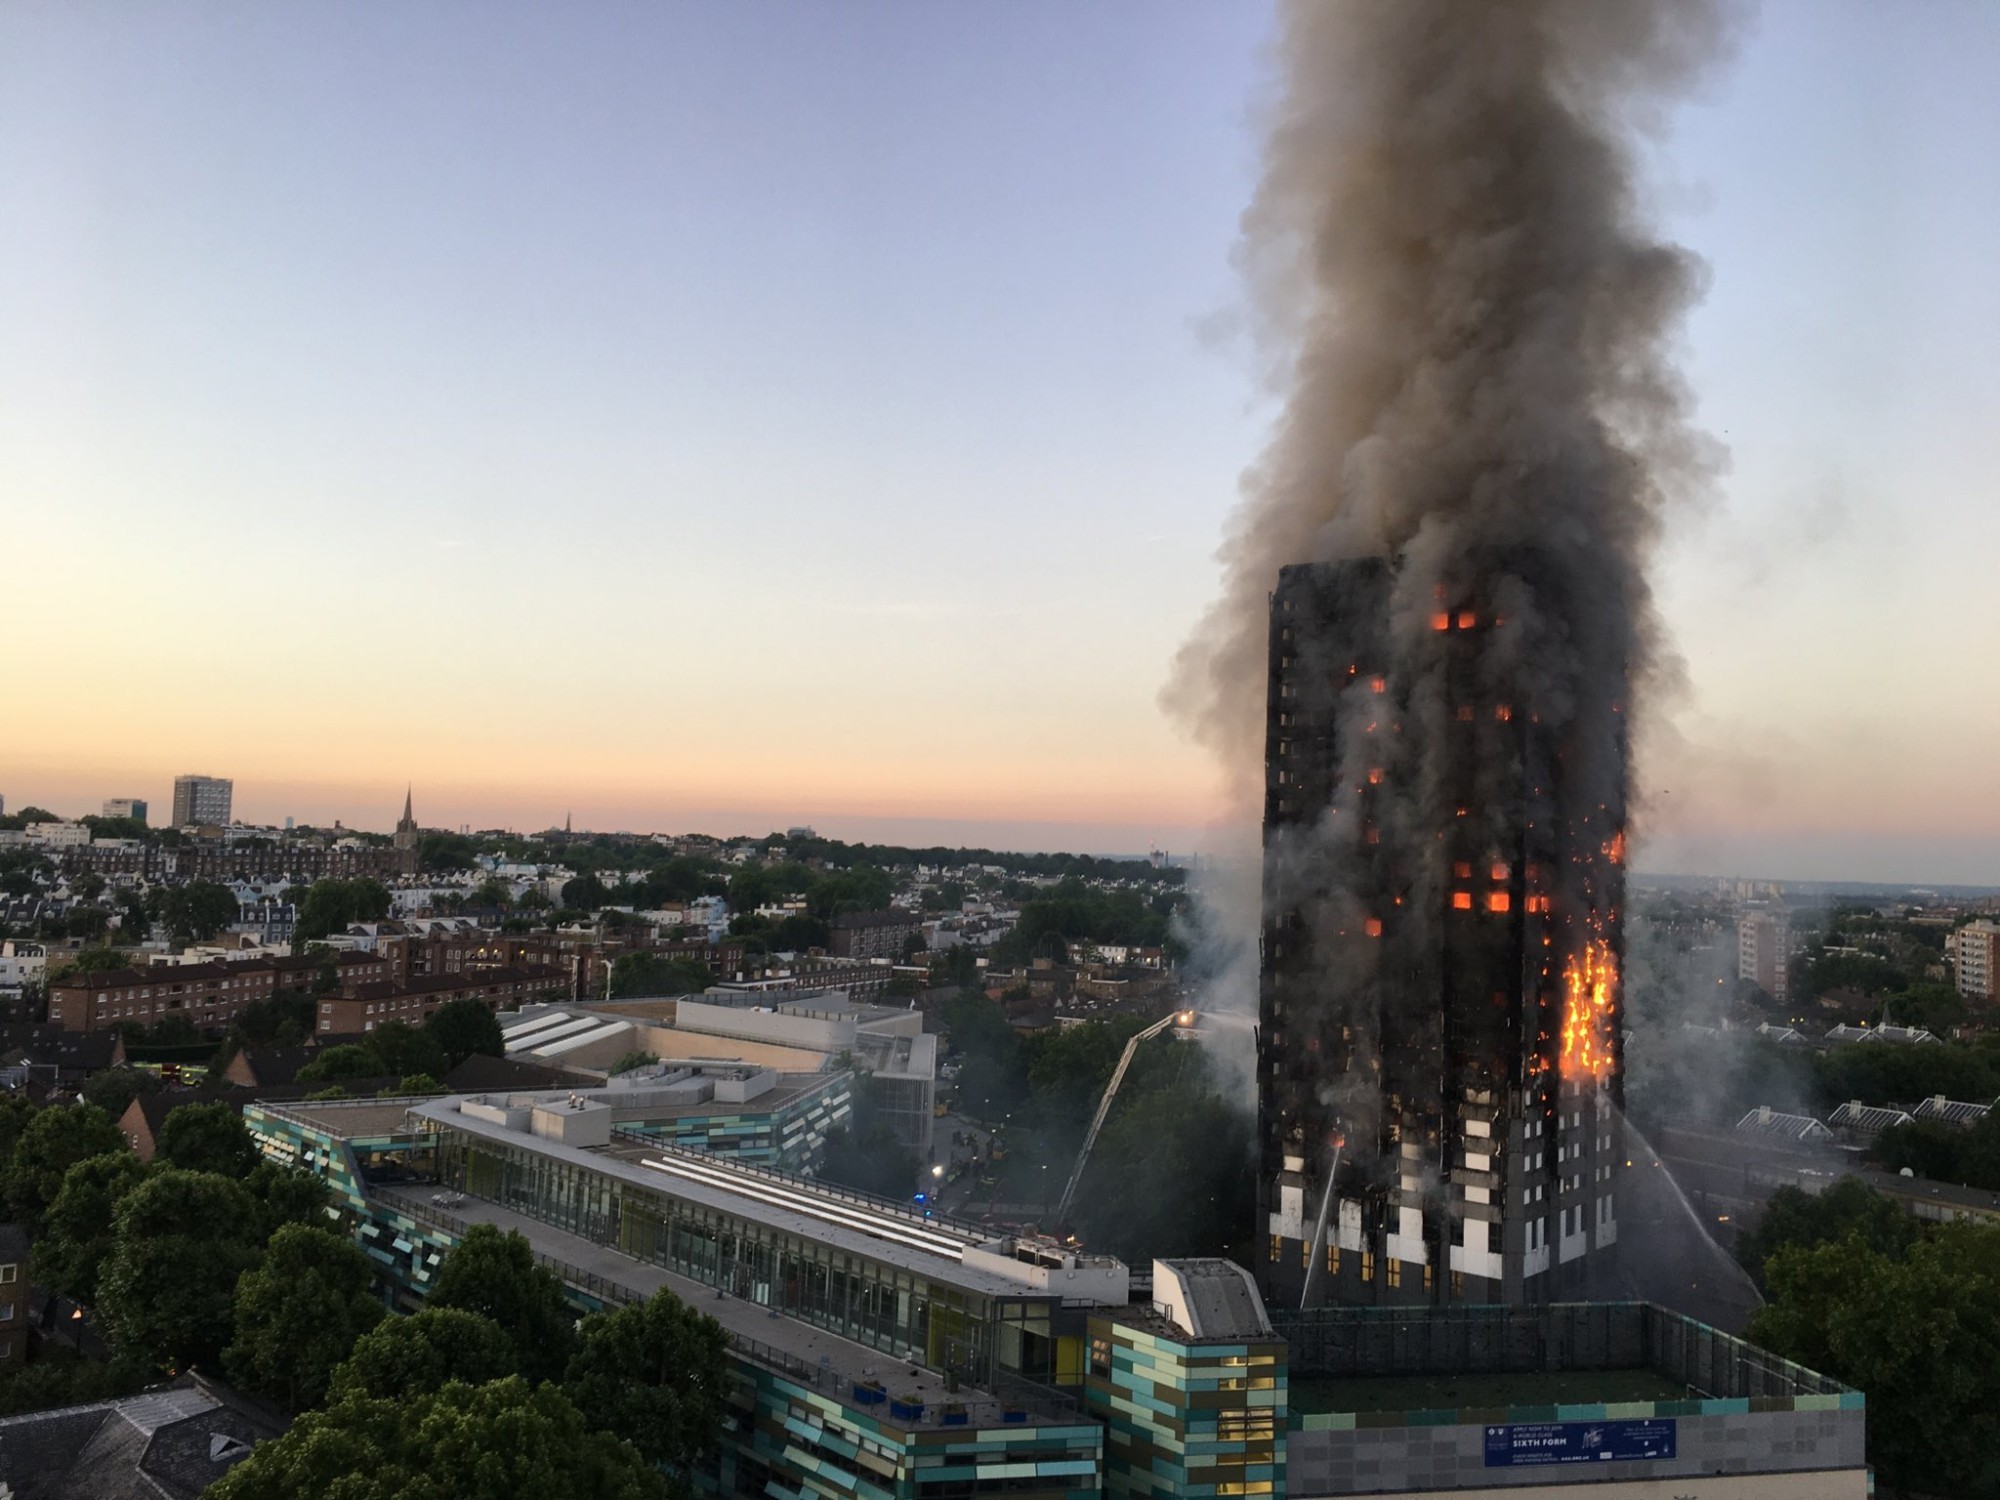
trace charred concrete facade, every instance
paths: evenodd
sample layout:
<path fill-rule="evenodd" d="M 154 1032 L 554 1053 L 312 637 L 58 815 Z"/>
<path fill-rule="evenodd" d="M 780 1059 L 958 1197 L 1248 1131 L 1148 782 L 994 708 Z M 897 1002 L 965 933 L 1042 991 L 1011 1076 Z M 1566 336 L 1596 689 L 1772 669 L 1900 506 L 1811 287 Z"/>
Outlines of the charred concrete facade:
<path fill-rule="evenodd" d="M 1622 1159 L 1618 1012 L 1624 749 L 1621 702 L 1544 712 L 1502 608 L 1475 588 L 1411 587 L 1386 560 L 1285 567 L 1271 601 L 1258 1074 L 1260 1285 L 1273 1307 L 1372 1302 L 1516 1303 L 1579 1297 L 1602 1285 L 1618 1232 L 1614 1187 Z"/>

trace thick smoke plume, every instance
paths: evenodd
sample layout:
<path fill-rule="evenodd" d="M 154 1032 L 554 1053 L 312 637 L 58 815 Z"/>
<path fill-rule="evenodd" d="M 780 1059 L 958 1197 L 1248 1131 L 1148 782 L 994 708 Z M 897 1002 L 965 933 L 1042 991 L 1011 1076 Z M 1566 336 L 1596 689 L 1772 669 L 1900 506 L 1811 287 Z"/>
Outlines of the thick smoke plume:
<path fill-rule="evenodd" d="M 1239 250 L 1283 410 L 1223 546 L 1224 591 L 1180 653 L 1167 702 L 1225 761 L 1247 806 L 1262 765 L 1267 601 L 1281 565 L 1371 555 L 1401 558 L 1394 609 L 1399 638 L 1415 643 L 1441 587 L 1456 598 L 1472 590 L 1519 622 L 1492 675 L 1523 678 L 1519 698 L 1560 721 L 1571 705 L 1622 699 L 1659 664 L 1644 565 L 1671 504 L 1713 471 L 1716 450 L 1689 426 L 1689 396 L 1670 363 L 1670 339 L 1702 284 L 1699 264 L 1649 231 L 1635 176 L 1635 141 L 1720 50 L 1727 30 L 1719 6 L 1699 0 L 1286 0 L 1282 9 L 1282 84 Z M 1623 723 L 1599 725 L 1586 780 L 1621 789 L 1628 738 Z"/>

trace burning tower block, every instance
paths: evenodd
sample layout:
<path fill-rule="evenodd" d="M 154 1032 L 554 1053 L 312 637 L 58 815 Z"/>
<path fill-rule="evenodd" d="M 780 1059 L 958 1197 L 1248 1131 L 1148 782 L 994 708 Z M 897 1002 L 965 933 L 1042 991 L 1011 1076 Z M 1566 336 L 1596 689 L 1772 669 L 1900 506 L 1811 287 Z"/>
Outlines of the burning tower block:
<path fill-rule="evenodd" d="M 1532 1302 L 1580 1296 L 1606 1286 L 1619 1228 L 1615 1189 L 1622 1152 L 1619 998 L 1625 759 L 1622 679 L 1600 702 L 1533 658 L 1547 625 L 1508 616 L 1508 590 L 1414 581 L 1385 559 L 1285 567 L 1271 601 L 1259 1071 L 1261 1286 L 1274 1307 L 1363 1302 Z"/>

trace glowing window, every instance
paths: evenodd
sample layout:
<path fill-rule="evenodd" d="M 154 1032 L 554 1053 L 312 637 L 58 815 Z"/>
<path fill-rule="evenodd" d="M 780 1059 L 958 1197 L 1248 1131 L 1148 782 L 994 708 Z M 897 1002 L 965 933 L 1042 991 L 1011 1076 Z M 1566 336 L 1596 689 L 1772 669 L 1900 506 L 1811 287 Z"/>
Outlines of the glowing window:
<path fill-rule="evenodd" d="M 1400 1288 L 1402 1279 L 1402 1263 L 1399 1259 L 1391 1257 L 1387 1262 L 1386 1275 L 1387 1285 L 1393 1289 Z"/>
<path fill-rule="evenodd" d="M 1380 785 L 1384 774 L 1382 768 L 1371 768 L 1366 776 L 1369 785 Z"/>
<path fill-rule="evenodd" d="M 1454 864 L 1454 875 L 1460 879 L 1469 879 L 1471 875 L 1471 865 L 1469 861 L 1459 861 Z"/>
<path fill-rule="evenodd" d="M 1439 612 L 1432 616 L 1432 628 L 1436 631 L 1445 631 L 1450 629 L 1451 623 L 1449 613 Z"/>
<path fill-rule="evenodd" d="M 1510 908 L 1511 903 L 1510 896 L 1507 892 L 1493 892 L 1488 895 L 1487 902 L 1487 908 L 1490 912 L 1501 913 L 1507 912 Z"/>
<path fill-rule="evenodd" d="M 1380 938 L 1383 928 L 1380 918 L 1371 917 L 1366 919 L 1364 926 L 1366 935 L 1371 938 Z"/>
<path fill-rule="evenodd" d="M 1453 894 L 1452 901 L 1453 908 L 1457 910 L 1470 910 L 1472 906 L 1472 898 L 1469 892 L 1460 891 Z"/>
<path fill-rule="evenodd" d="M 1496 861 L 1491 865 L 1491 879 L 1497 882 L 1506 880 L 1510 872 L 1510 867 L 1506 862 Z"/>
<path fill-rule="evenodd" d="M 1364 1251 L 1361 1254 L 1360 1278 L 1365 1282 L 1372 1282 L 1374 1274 L 1374 1256 L 1372 1252 Z"/>
<path fill-rule="evenodd" d="M 1457 624 L 1459 629 L 1472 629 L 1476 624 L 1476 614 L 1472 611 L 1460 611 L 1457 617 Z"/>
<path fill-rule="evenodd" d="M 1377 694 L 1386 692 L 1386 679 L 1380 676 L 1372 677 L 1370 684 L 1371 690 Z"/>
<path fill-rule="evenodd" d="M 1511 721 L 1512 711 L 1509 705 L 1502 704 L 1495 707 L 1495 718 L 1502 722 Z"/>

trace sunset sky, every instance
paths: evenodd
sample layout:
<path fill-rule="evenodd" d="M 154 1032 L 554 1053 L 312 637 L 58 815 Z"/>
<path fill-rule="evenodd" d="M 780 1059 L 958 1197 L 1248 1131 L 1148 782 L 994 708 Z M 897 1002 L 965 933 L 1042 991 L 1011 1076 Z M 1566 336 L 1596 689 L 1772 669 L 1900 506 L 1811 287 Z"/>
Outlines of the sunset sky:
<path fill-rule="evenodd" d="M 164 813 L 177 771 L 233 776 L 239 816 L 389 827 L 411 782 L 425 823 L 761 832 L 798 821 L 844 837 L 1120 852 L 1218 846 L 1221 778 L 1156 705 L 1170 656 L 1215 588 L 1214 549 L 1274 410 L 1239 339 L 1231 244 L 1254 178 L 1271 17 L 1253 3 L 125 6 L 67 0 L 0 8 L 0 661 L 0 796 L 73 814 L 134 794 Z M 1913 6 L 1772 0 L 1730 66 L 1659 141 L 1653 178 L 1661 222 L 1709 261 L 1712 289 L 1690 326 L 1685 371 L 1733 465 L 1706 512 L 1682 518 L 1656 578 L 1687 680 L 1645 740 L 1642 870 L 2000 883 L 1998 508 L 2000 382 L 2000 92 L 1990 86 L 2000 9 L 1968 0 Z"/>

